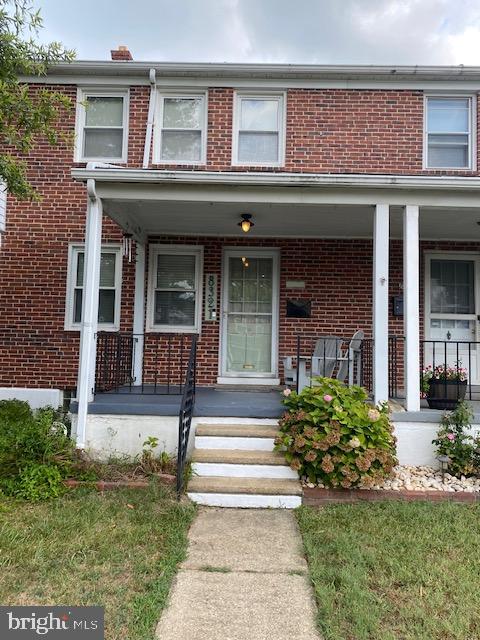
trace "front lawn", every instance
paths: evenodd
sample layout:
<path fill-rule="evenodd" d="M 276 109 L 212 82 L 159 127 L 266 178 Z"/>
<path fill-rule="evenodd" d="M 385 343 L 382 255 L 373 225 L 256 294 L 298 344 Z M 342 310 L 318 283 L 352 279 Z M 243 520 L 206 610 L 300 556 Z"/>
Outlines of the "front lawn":
<path fill-rule="evenodd" d="M 318 626 L 325 640 L 476 640 L 480 638 L 480 505 L 385 502 L 347 505 L 332 505 L 319 509 L 303 507 L 298 510 L 298 519 L 303 538 L 318 606 Z"/>
<path fill-rule="evenodd" d="M 41 604 L 58 605 L 105 605 L 106 639 L 114 640 L 151 640 L 178 563 L 186 556 L 187 532 L 195 512 L 193 505 L 176 502 L 170 489 L 153 485 L 147 490 L 116 490 L 100 494 L 92 491 L 78 490 L 56 500 L 34 504 L 0 500 L 0 602 L 4 605 Z"/>

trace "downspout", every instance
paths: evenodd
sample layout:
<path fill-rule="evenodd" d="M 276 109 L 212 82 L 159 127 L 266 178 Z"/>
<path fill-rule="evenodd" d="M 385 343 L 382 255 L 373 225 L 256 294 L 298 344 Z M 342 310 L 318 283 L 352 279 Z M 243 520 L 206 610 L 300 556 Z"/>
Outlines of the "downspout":
<path fill-rule="evenodd" d="M 148 114 L 147 125 L 145 138 L 143 162 L 143 169 L 147 169 L 149 165 L 151 149 L 153 128 L 156 102 L 156 72 L 154 68 L 151 68 L 149 72 L 149 78 L 151 87 L 150 90 L 150 94 Z"/>

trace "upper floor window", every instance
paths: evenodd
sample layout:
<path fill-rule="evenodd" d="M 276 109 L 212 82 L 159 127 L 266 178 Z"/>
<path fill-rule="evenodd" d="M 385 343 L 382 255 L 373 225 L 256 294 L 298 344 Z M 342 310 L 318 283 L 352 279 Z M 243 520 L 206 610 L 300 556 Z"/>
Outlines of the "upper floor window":
<path fill-rule="evenodd" d="M 284 114 L 284 94 L 263 95 L 237 93 L 234 115 L 233 152 L 232 164 L 237 165 L 248 165 L 281 166 L 284 161 L 285 127 Z"/>
<path fill-rule="evenodd" d="M 203 248 L 198 246 L 150 245 L 150 260 L 147 323 L 149 330 L 168 332 L 198 332 L 201 324 L 202 263 L 203 255 Z"/>
<path fill-rule="evenodd" d="M 121 249 L 120 245 L 103 245 L 101 255 L 99 293 L 98 322 L 100 330 L 118 330 L 120 323 L 121 270 L 122 266 Z M 70 245 L 69 256 L 65 326 L 67 330 L 80 328 L 82 316 L 84 280 L 84 267 L 85 253 L 83 245 Z"/>
<path fill-rule="evenodd" d="M 473 168 L 473 138 L 472 134 L 473 126 L 473 97 L 434 97 L 426 97 L 426 168 L 465 169 Z"/>
<path fill-rule="evenodd" d="M 94 91 L 80 90 L 78 98 L 77 135 L 76 142 L 76 161 L 89 161 L 93 160 L 126 162 L 127 158 L 128 124 L 128 91 Z"/>
<path fill-rule="evenodd" d="M 202 164 L 206 162 L 206 98 L 205 94 L 192 95 L 160 94 L 158 106 L 154 161 L 159 163 L 180 164 Z"/>

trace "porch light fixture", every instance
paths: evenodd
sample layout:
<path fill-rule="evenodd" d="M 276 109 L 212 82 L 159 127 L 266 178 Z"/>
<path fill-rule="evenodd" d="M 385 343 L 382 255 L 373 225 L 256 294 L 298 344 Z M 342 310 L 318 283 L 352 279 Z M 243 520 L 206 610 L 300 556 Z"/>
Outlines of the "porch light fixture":
<path fill-rule="evenodd" d="M 244 213 L 246 214 L 241 214 L 242 219 L 238 224 L 241 228 L 243 232 L 248 233 L 253 225 L 254 227 L 254 223 L 251 221 L 252 215 L 250 214 Z"/>

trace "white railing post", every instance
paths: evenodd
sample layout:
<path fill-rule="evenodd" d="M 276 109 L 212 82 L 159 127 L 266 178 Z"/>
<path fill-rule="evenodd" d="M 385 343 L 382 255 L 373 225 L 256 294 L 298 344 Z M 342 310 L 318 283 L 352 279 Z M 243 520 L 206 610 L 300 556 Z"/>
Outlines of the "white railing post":
<path fill-rule="evenodd" d="M 403 219 L 403 269 L 404 291 L 404 322 L 405 344 L 405 407 L 407 411 L 420 411 L 420 360 L 419 353 L 420 349 L 419 336 L 419 207 L 414 205 L 407 205 L 404 210 Z"/>
<path fill-rule="evenodd" d="M 388 323 L 389 255 L 389 204 L 376 204 L 374 213 L 373 256 L 373 328 L 374 350 L 373 373 L 374 399 L 375 403 L 388 401 Z"/>
<path fill-rule="evenodd" d="M 145 298 L 145 245 L 137 241 L 136 246 L 135 279 L 134 308 L 133 333 L 135 334 L 134 339 L 136 340 L 135 347 L 134 371 L 135 385 L 141 385 L 143 381 L 143 358 L 144 336 Z"/>
<path fill-rule="evenodd" d="M 88 180 L 87 185 L 88 201 L 86 219 L 85 251 L 82 308 L 82 312 L 77 397 L 78 407 L 76 437 L 77 448 L 84 448 L 86 439 L 86 427 L 88 412 L 88 405 L 93 399 L 93 394 L 95 378 L 96 350 L 96 339 L 98 319 L 99 282 L 100 272 L 102 221 L 102 203 L 96 195 L 94 180 Z"/>

